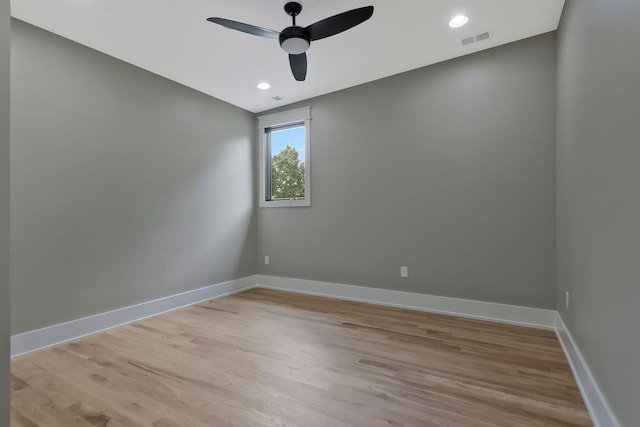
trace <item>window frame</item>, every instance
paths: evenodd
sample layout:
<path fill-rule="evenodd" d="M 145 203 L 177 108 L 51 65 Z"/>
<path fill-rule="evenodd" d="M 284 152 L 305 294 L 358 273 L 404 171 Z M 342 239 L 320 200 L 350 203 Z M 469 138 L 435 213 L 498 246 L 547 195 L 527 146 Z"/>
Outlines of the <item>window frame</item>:
<path fill-rule="evenodd" d="M 259 164 L 259 207 L 306 207 L 311 206 L 311 182 L 310 178 L 311 174 L 310 125 L 311 120 L 310 107 L 297 108 L 298 109 L 275 113 L 258 117 Z M 267 164 L 267 149 L 270 144 L 270 142 L 267 130 L 271 128 L 280 128 L 295 125 L 303 125 L 305 129 L 305 151 L 304 155 L 305 175 L 305 199 L 275 200 L 266 200 L 267 190 L 266 185 L 270 183 L 270 177 L 265 176 L 268 171 Z M 271 153 L 269 148 L 269 156 Z"/>

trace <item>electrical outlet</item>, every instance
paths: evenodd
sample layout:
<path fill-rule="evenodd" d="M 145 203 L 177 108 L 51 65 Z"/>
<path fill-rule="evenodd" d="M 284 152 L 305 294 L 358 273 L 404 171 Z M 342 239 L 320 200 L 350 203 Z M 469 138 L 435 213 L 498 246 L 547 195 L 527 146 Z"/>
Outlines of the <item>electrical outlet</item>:
<path fill-rule="evenodd" d="M 270 263 L 270 258 L 269 256 L 265 256 L 264 259 L 264 263 L 265 265 L 269 265 Z"/>
<path fill-rule="evenodd" d="M 567 291 L 565 294 L 565 303 L 566 309 L 569 309 L 570 295 L 571 294 Z"/>
<path fill-rule="evenodd" d="M 408 278 L 408 267 L 406 266 L 401 266 L 400 269 L 400 277 L 403 278 Z"/>

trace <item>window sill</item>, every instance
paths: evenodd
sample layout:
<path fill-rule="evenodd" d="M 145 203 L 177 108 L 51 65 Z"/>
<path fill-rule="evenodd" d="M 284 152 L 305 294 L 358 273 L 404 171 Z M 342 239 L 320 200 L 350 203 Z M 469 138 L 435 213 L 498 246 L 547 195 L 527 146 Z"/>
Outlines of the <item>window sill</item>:
<path fill-rule="evenodd" d="M 308 207 L 311 205 L 311 201 L 308 199 L 299 199 L 297 200 L 285 200 L 263 201 L 260 202 L 260 207 Z"/>

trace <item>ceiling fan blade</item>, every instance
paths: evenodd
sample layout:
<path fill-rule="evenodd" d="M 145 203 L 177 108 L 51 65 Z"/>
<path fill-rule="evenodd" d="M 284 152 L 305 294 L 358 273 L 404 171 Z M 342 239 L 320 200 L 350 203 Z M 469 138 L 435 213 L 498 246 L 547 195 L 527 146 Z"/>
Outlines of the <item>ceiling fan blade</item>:
<path fill-rule="evenodd" d="M 306 28 L 312 41 L 328 37 L 339 33 L 349 29 L 369 19 L 372 15 L 374 10 L 374 6 L 369 6 L 351 10 L 325 19 L 312 24 Z"/>
<path fill-rule="evenodd" d="M 298 81 L 304 81 L 306 77 L 307 69 L 307 60 L 306 53 L 296 55 L 290 54 L 289 57 L 290 66 L 295 79 Z"/>
<path fill-rule="evenodd" d="M 218 24 L 227 28 L 232 29 L 254 35 L 274 39 L 278 39 L 279 35 L 279 32 L 235 21 L 223 18 L 216 17 L 212 17 L 207 19 L 207 21 Z"/>

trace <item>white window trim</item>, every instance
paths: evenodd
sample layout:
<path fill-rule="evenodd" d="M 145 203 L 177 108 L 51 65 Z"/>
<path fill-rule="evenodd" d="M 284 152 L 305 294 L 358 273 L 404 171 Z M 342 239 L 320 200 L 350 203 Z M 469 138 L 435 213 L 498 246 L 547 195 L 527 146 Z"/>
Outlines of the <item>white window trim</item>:
<path fill-rule="evenodd" d="M 311 205 L 311 182 L 310 178 L 311 174 L 310 134 L 310 106 L 298 109 L 266 115 L 258 117 L 259 164 L 259 207 L 305 207 Z M 275 200 L 269 201 L 265 200 L 265 148 L 266 140 L 265 129 L 270 127 L 291 125 L 297 123 L 304 123 L 305 131 L 305 198 L 296 200 Z"/>

